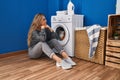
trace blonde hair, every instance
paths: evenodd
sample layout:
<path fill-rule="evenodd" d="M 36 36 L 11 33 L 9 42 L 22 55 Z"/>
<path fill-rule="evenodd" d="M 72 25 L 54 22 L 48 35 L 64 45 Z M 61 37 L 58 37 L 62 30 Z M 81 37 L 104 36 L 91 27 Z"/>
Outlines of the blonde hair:
<path fill-rule="evenodd" d="M 27 41 L 29 47 L 30 45 L 32 33 L 34 30 L 41 30 L 41 26 L 42 26 L 41 22 L 44 16 L 45 15 L 40 13 L 35 15 L 29 30 L 28 34 L 28 38 Z"/>

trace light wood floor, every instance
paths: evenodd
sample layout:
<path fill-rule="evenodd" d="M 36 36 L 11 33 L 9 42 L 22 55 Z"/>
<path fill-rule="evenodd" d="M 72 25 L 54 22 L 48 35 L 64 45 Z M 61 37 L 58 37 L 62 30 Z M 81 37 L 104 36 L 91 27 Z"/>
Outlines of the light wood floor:
<path fill-rule="evenodd" d="M 9 56 L 11 57 L 0 58 L 0 80 L 120 80 L 120 70 L 110 67 L 102 65 L 89 62 L 75 58 L 72 59 L 77 63 L 77 66 L 74 66 L 72 69 L 68 70 L 64 70 L 55 66 L 55 61 L 52 60 L 45 56 L 39 59 L 34 59 L 36 60 L 30 59 L 28 58 L 27 54 L 19 54 L 21 55 Z"/>

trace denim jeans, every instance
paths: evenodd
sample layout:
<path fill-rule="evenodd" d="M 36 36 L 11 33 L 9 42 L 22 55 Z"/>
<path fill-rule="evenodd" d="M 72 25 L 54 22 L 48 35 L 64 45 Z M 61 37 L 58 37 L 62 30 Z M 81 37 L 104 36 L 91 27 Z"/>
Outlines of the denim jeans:
<path fill-rule="evenodd" d="M 29 48 L 28 50 L 28 54 L 30 58 L 39 58 L 43 52 L 44 53 L 49 57 L 52 58 L 52 55 L 56 53 L 53 51 L 53 47 L 54 48 L 58 51 L 57 52 L 61 54 L 64 50 L 63 48 L 56 39 L 53 39 L 48 42 L 38 42 L 33 48 Z"/>

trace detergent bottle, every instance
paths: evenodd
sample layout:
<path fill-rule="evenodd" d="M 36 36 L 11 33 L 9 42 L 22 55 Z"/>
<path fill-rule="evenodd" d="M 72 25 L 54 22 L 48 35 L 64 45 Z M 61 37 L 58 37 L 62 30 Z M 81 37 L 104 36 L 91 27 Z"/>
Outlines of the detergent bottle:
<path fill-rule="evenodd" d="M 70 1 L 72 0 L 69 0 L 67 7 L 68 16 L 69 15 L 74 15 L 74 4 Z"/>

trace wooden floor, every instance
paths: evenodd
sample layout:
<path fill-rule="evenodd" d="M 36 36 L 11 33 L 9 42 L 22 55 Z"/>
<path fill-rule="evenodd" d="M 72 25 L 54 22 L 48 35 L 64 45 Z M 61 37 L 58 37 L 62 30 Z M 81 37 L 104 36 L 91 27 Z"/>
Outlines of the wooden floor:
<path fill-rule="evenodd" d="M 89 62 L 75 58 L 72 59 L 77 63 L 78 64 L 71 69 L 69 70 L 64 70 L 55 66 L 55 61 L 45 56 L 39 59 L 34 59 L 36 60 L 30 59 L 28 58 L 27 54 L 19 54 L 21 55 L 9 56 L 11 57 L 0 58 L 0 80 L 120 80 L 120 70 L 110 67 L 102 65 Z"/>

